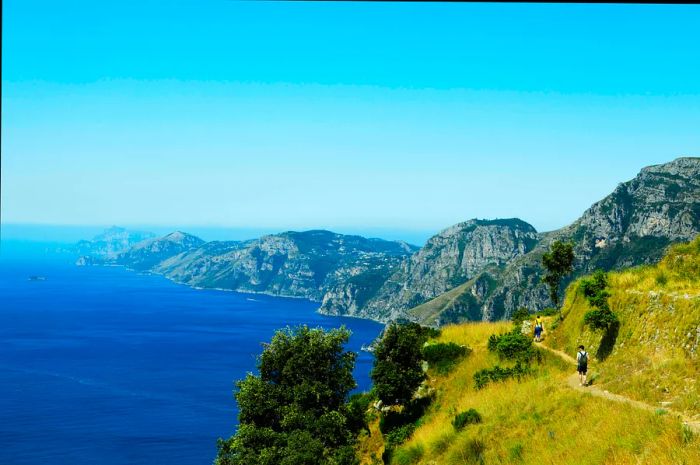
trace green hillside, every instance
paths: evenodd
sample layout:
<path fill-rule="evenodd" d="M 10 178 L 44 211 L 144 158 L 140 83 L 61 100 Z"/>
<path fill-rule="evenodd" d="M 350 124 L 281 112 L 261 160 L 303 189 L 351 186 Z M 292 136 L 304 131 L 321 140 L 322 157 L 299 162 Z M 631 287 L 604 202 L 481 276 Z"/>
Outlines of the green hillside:
<path fill-rule="evenodd" d="M 563 309 L 564 320 L 547 341 L 551 346 L 572 354 L 580 343 L 590 348 L 598 362 L 593 365 L 597 383 L 610 391 L 623 394 L 636 399 L 667 405 L 700 419 L 700 300 L 700 236 L 691 243 L 673 246 L 658 265 L 640 267 L 608 274 L 610 296 L 608 300 L 611 309 L 619 318 L 619 327 L 606 331 L 591 331 L 583 322 L 585 313 L 591 309 L 581 290 L 581 280 L 576 281 L 569 287 Z"/>
<path fill-rule="evenodd" d="M 391 454 L 385 453 L 387 439 L 380 431 L 377 415 L 370 425 L 371 434 L 363 434 L 357 447 L 364 465 L 387 463 L 403 465 L 504 464 L 687 464 L 700 464 L 700 409 L 697 379 L 699 374 L 698 341 L 700 334 L 700 238 L 691 243 L 673 247 L 659 265 L 636 268 L 608 275 L 610 308 L 620 320 L 616 331 L 592 331 L 583 324 L 584 316 L 591 308 L 581 289 L 581 279 L 570 285 L 564 305 L 564 321 L 558 324 L 553 316 L 546 323 L 545 344 L 574 356 L 578 344 L 585 344 L 594 356 L 588 369 L 594 381 L 591 387 L 580 387 L 572 382 L 574 367 L 567 361 L 544 347 L 537 350 L 524 374 L 478 386 L 476 381 L 484 371 L 500 365 L 502 373 L 514 367 L 515 363 L 488 349 L 490 336 L 510 332 L 514 326 L 510 322 L 458 324 L 445 326 L 436 342 L 452 342 L 469 347 L 473 350 L 446 375 L 429 368 L 428 391 L 434 390 L 434 399 L 408 438 L 396 445 L 395 438 Z M 480 420 L 460 428 L 454 426 L 458 415 L 471 409 L 477 411 Z"/>

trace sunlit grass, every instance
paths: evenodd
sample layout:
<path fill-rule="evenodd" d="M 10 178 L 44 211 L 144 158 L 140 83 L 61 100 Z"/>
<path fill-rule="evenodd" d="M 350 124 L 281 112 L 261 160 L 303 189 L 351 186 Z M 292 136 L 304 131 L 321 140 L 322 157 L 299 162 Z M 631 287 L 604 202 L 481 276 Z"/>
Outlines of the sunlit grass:
<path fill-rule="evenodd" d="M 451 341 L 469 345 L 475 351 L 447 376 L 434 378 L 431 385 L 438 390 L 436 400 L 411 438 L 397 450 L 392 463 L 399 464 L 451 465 L 475 463 L 498 464 L 631 464 L 647 463 L 664 464 L 700 463 L 700 441 L 695 437 L 683 439 L 680 422 L 669 415 L 658 415 L 626 405 L 580 393 L 567 387 L 566 380 L 573 369 L 548 352 L 542 364 L 535 365 L 535 373 L 519 382 L 515 380 L 492 384 L 481 390 L 474 390 L 472 375 L 479 369 L 493 365 L 498 360 L 485 349 L 489 334 L 506 331 L 511 328 L 510 323 L 479 323 L 446 327 L 440 339 L 444 342 Z M 466 427 L 458 433 L 450 424 L 456 414 L 473 407 L 483 416 L 483 423 Z"/>
<path fill-rule="evenodd" d="M 611 391 L 650 403 L 669 402 L 672 408 L 700 418 L 700 356 L 700 237 L 691 243 L 674 246 L 658 265 L 638 267 L 620 272 L 609 273 L 611 296 L 609 300 L 611 309 L 620 317 L 620 328 L 612 351 L 605 360 L 594 361 L 591 368 L 599 375 L 597 382 Z M 546 343 L 574 355 L 579 344 L 587 346 L 592 354 L 597 356 L 603 333 L 591 331 L 583 325 L 583 316 L 590 308 L 580 292 L 578 280 L 569 287 L 563 310 L 565 319 Z"/>
<path fill-rule="evenodd" d="M 481 390 L 474 389 L 473 373 L 498 363 L 508 365 L 486 350 L 489 335 L 506 332 L 512 328 L 511 322 L 455 324 L 444 327 L 439 341 L 468 345 L 474 351 L 457 364 L 449 374 L 442 376 L 433 373 L 429 383 L 436 391 L 435 400 L 410 439 L 396 450 L 392 463 L 402 465 L 511 464 L 538 465 L 546 464 L 607 465 L 683 465 L 700 464 L 700 437 L 683 427 L 679 419 L 660 408 L 656 412 L 579 392 L 568 387 L 567 379 L 575 368 L 547 351 L 541 364 L 535 363 L 532 374 L 522 379 L 490 384 Z M 697 381 L 700 376 L 700 363 L 697 346 L 700 328 L 700 238 L 692 243 L 675 247 L 658 266 L 639 267 L 610 275 L 610 306 L 619 316 L 621 325 L 612 351 L 605 361 L 591 360 L 589 372 L 603 389 L 649 403 L 671 402 L 669 409 L 700 415 L 700 395 Z M 547 318 L 545 343 L 575 356 L 577 344 L 585 344 L 594 356 L 601 341 L 601 334 L 592 332 L 583 325 L 583 316 L 590 308 L 575 282 L 568 289 L 563 311 L 566 319 L 555 329 L 550 330 L 557 317 Z M 471 408 L 476 409 L 483 419 L 482 423 L 469 425 L 459 432 L 451 425 L 455 415 Z"/>

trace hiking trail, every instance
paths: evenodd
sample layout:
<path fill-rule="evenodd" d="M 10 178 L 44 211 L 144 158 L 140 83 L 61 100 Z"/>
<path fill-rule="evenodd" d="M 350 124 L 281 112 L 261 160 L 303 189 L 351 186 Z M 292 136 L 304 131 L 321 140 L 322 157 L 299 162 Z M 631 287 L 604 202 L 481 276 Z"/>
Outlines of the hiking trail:
<path fill-rule="evenodd" d="M 679 412 L 670 409 L 666 407 L 659 407 L 621 395 L 612 393 L 597 386 L 589 383 L 587 386 L 581 386 L 579 382 L 578 374 L 575 373 L 567 377 L 567 382 L 568 386 L 577 391 L 587 393 L 597 397 L 601 397 L 612 401 L 630 404 L 636 408 L 646 410 L 655 413 L 662 409 L 668 414 L 678 418 L 692 431 L 697 434 L 700 434 L 700 421 L 691 418 Z M 539 343 L 536 347 L 540 347 L 556 355 L 567 362 L 573 365 L 577 363 L 575 359 L 566 353 Z"/>

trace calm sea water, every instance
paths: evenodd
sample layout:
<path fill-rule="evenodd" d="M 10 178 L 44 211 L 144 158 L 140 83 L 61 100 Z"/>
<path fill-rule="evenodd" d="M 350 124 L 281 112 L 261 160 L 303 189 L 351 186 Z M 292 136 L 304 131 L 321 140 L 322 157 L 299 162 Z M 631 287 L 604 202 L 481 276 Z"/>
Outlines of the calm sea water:
<path fill-rule="evenodd" d="M 115 267 L 74 267 L 71 257 L 9 252 L 6 246 L 0 257 L 0 465 L 47 464 L 135 464 L 203 465 L 212 463 L 217 437 L 228 437 L 235 431 L 237 412 L 233 396 L 233 381 L 255 370 L 255 357 L 277 328 L 302 324 L 330 328 L 345 325 L 354 332 L 348 348 L 360 352 L 355 374 L 360 389 L 368 389 L 371 356 L 358 348 L 378 336 L 382 326 L 369 321 L 323 316 L 316 313 L 317 304 L 303 300 L 190 289 L 157 276 L 139 274 Z M 28 281 L 30 275 L 46 275 L 46 281 Z"/>

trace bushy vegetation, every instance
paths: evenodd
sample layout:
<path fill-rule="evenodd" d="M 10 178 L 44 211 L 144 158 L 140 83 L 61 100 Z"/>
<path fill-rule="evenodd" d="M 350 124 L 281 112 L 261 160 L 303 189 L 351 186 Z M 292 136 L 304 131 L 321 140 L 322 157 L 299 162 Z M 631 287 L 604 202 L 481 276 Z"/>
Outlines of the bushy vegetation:
<path fill-rule="evenodd" d="M 524 321 L 530 318 L 530 313 L 528 309 L 524 307 L 520 307 L 516 310 L 515 310 L 511 316 L 511 320 L 515 326 L 520 327 Z"/>
<path fill-rule="evenodd" d="M 512 367 L 500 367 L 498 364 L 491 368 L 485 368 L 478 371 L 473 375 L 474 381 L 474 385 L 477 390 L 481 389 L 493 382 L 501 382 L 513 378 L 520 379 L 531 371 L 529 367 L 526 363 L 518 362 Z"/>
<path fill-rule="evenodd" d="M 428 362 L 430 368 L 434 369 L 440 374 L 445 374 L 453 368 L 459 360 L 466 356 L 471 352 L 470 348 L 450 342 L 451 343 L 436 343 L 425 345 L 422 350 L 423 359 Z"/>
<path fill-rule="evenodd" d="M 371 375 L 374 382 L 373 391 L 383 403 L 393 407 L 382 414 L 379 423 L 379 429 L 385 436 L 385 445 L 383 459 L 386 464 L 391 461 L 394 448 L 408 439 L 432 400 L 432 396 L 413 398 L 416 391 L 426 377 L 422 365 L 424 358 L 433 363 L 437 370 L 445 372 L 459 359 L 467 354 L 468 348 L 453 344 L 436 344 L 423 346 L 428 339 L 439 336 L 441 331 L 410 322 L 395 322 L 387 326 L 375 352 L 375 360 Z M 408 460 L 414 456 L 405 452 L 398 460 Z"/>
<path fill-rule="evenodd" d="M 489 337 L 487 347 L 489 351 L 497 353 L 500 358 L 506 360 L 521 361 L 526 362 L 538 356 L 537 352 L 533 345 L 531 338 L 521 333 L 518 327 L 509 332 L 498 335 L 493 334 Z"/>
<path fill-rule="evenodd" d="M 561 280 L 573 270 L 574 253 L 573 252 L 573 243 L 560 241 L 556 241 L 551 244 L 549 251 L 543 254 L 542 259 L 542 263 L 547 273 L 543 276 L 542 281 L 548 286 L 550 298 L 557 308 L 560 302 L 559 293 L 559 288 Z"/>
<path fill-rule="evenodd" d="M 380 419 L 379 426 L 380 431 L 384 434 L 385 442 L 385 450 L 383 455 L 385 463 L 390 463 L 394 449 L 401 444 L 408 440 L 420 423 L 420 419 L 424 415 L 432 400 L 432 396 L 422 398 L 414 399 L 399 409 L 393 409 L 383 414 Z"/>
<path fill-rule="evenodd" d="M 618 318 L 610 309 L 595 309 L 587 312 L 584 316 L 584 322 L 590 327 L 595 330 L 607 330 L 617 324 L 618 324 Z"/>
<path fill-rule="evenodd" d="M 558 329 L 550 334 L 547 343 L 574 356 L 578 344 L 583 344 L 598 361 L 592 366 L 599 375 L 595 384 L 610 391 L 653 404 L 660 402 L 672 402 L 672 409 L 700 416 L 700 334 L 697 330 L 700 323 L 700 237 L 692 242 L 671 246 L 658 264 L 636 267 L 606 274 L 609 308 L 614 309 L 618 322 L 602 332 L 585 323 L 585 316 L 592 309 L 580 286 L 591 277 L 576 280 L 569 289 L 563 310 L 566 317 Z"/>
<path fill-rule="evenodd" d="M 422 346 L 431 333 L 430 330 L 415 323 L 391 323 L 386 329 L 374 353 L 375 359 L 371 375 L 374 385 L 374 391 L 379 399 L 386 405 L 400 405 L 408 403 L 417 389 L 426 377 L 422 367 Z"/>
<path fill-rule="evenodd" d="M 618 324 L 618 317 L 609 307 L 608 299 L 611 295 L 608 289 L 608 281 L 607 274 L 601 270 L 597 270 L 593 275 L 587 278 L 583 278 L 580 283 L 580 289 L 590 305 L 593 309 L 587 312 L 584 316 L 584 323 L 595 330 L 609 330 Z"/>
<path fill-rule="evenodd" d="M 495 383 L 484 389 L 476 389 L 473 382 L 473 373 L 499 362 L 498 354 L 486 350 L 489 335 L 506 333 L 512 326 L 510 322 L 472 323 L 444 327 L 438 342 L 466 345 L 474 349 L 472 353 L 458 362 L 447 375 L 435 375 L 430 384 L 437 390 L 436 400 L 420 419 L 406 440 L 393 448 L 389 462 L 393 465 L 451 465 L 503 463 L 530 465 L 553 463 L 636 465 L 653 457 L 655 465 L 668 465 L 700 463 L 700 439 L 698 435 L 684 434 L 677 419 L 669 415 L 660 416 L 628 405 L 582 394 L 568 387 L 567 382 L 572 367 L 546 352 L 544 363 L 531 366 L 531 373 L 517 382 L 509 381 Z M 456 414 L 476 408 L 482 417 L 482 423 L 470 425 L 458 432 L 452 424 Z M 567 325 L 582 324 L 581 319 L 567 319 L 563 320 Z M 363 456 L 363 464 L 372 464 L 371 453 Z M 579 301 L 587 307 L 586 301 L 579 295 Z M 381 435 L 377 434 L 367 440 L 372 440 Z"/>
<path fill-rule="evenodd" d="M 603 309 L 609 308 L 608 299 L 611 295 L 608 289 L 608 283 L 607 274 L 602 270 L 596 270 L 591 277 L 581 279 L 580 288 L 591 306 L 596 308 Z"/>
<path fill-rule="evenodd" d="M 347 412 L 346 416 L 347 420 L 347 426 L 353 431 L 359 431 L 363 430 L 368 431 L 367 417 L 367 413 L 372 403 L 375 399 L 373 393 L 356 393 L 351 395 L 347 404 Z"/>
<path fill-rule="evenodd" d="M 458 431 L 462 430 L 466 426 L 470 424 L 477 424 L 482 422 L 482 418 L 480 414 L 475 409 L 471 408 L 468 410 L 457 414 L 452 422 L 453 427 Z"/>
<path fill-rule="evenodd" d="M 547 307 L 537 312 L 538 315 L 543 316 L 553 316 L 558 314 L 559 310 L 555 308 L 551 307 Z"/>
<path fill-rule="evenodd" d="M 354 465 L 356 461 L 353 445 L 356 435 L 362 424 L 358 419 L 358 406 L 350 406 L 346 403 L 348 394 L 356 385 L 352 375 L 356 354 L 342 350 L 351 333 L 344 328 L 328 331 L 303 327 L 278 331 L 264 348 L 258 362 L 259 375 L 249 374 L 244 380 L 237 382 L 236 400 L 239 406 L 239 428 L 236 434 L 227 440 L 219 440 L 215 465 L 290 465 L 297 464 L 320 465 Z M 363 403 L 356 398 L 357 405 Z"/>

